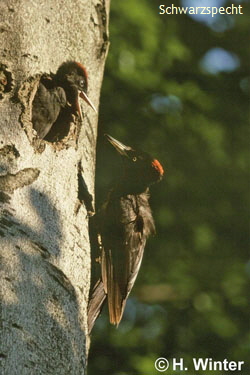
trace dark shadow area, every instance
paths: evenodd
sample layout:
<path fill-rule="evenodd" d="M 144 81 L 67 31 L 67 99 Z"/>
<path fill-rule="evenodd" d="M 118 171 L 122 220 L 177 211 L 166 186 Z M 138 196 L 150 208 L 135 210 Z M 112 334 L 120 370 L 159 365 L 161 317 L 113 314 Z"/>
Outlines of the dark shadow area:
<path fill-rule="evenodd" d="M 51 255 L 58 256 L 60 255 L 60 243 L 62 239 L 62 236 L 60 220 L 60 214 L 53 206 L 47 196 L 41 193 L 37 190 L 30 188 L 30 201 L 37 213 L 37 216 L 40 217 L 42 230 L 40 234 L 34 232 L 34 237 L 38 239 L 40 244 L 43 245 L 44 238 L 48 244 L 49 240 L 53 244 L 50 249 Z M 21 230 L 26 233 L 26 228 L 21 224 Z M 50 216 L 47 216 L 49 212 Z M 32 230 L 31 235 L 32 237 Z"/>
<path fill-rule="evenodd" d="M 95 212 L 93 205 L 93 197 L 89 192 L 87 185 L 83 177 L 82 170 L 81 161 L 78 166 L 78 199 L 80 203 L 80 204 L 84 203 L 88 214 L 88 216 L 93 216 Z"/>
<path fill-rule="evenodd" d="M 98 241 L 98 238 L 100 225 L 98 217 L 98 211 L 94 216 L 90 217 L 89 222 L 89 235 L 91 247 L 91 280 L 90 295 L 93 288 L 96 283 L 101 276 L 101 272 L 100 255 L 101 257 L 100 245 Z"/>
<path fill-rule="evenodd" d="M 8 302 L 2 301 L 2 307 L 1 318 L 3 326 L 3 338 L 5 329 L 9 340 L 1 343 L 0 358 L 4 361 L 8 361 L 12 351 L 18 350 L 22 344 L 26 349 L 27 356 L 18 359 L 25 373 L 36 373 L 38 365 L 43 374 L 51 374 L 55 373 L 81 375 L 84 362 L 85 335 L 80 326 L 79 317 L 79 308 L 74 288 L 64 273 L 50 262 L 51 256 L 60 258 L 60 247 L 62 236 L 60 220 L 60 214 L 53 206 L 49 198 L 35 189 L 30 189 L 30 201 L 41 221 L 39 233 L 15 219 L 15 210 L 9 205 L 11 198 L 7 193 L 1 193 L 1 215 L 0 224 L 1 256 L 6 259 L 2 262 L 3 282 L 8 290 Z M 8 255 L 5 251 L 5 240 L 8 232 Z M 12 261 L 15 267 L 11 267 Z"/>
<path fill-rule="evenodd" d="M 59 115 L 57 120 L 56 121 L 53 125 L 51 129 L 44 139 L 49 142 L 59 142 L 69 134 L 71 124 L 73 121 L 73 116 L 71 112 L 72 112 L 70 107 L 65 107 L 67 108 L 62 108 Z"/>

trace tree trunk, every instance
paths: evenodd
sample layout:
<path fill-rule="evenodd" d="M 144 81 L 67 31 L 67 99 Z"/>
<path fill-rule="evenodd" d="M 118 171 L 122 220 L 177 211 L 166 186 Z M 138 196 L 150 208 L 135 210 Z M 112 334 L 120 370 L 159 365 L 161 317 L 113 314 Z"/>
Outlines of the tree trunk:
<path fill-rule="evenodd" d="M 79 61 L 87 68 L 89 80 L 89 96 L 97 108 L 108 44 L 108 22 L 109 0 L 47 0 L 2 0 L 0 6 L 1 59 L 0 64 L 0 198 L 1 280 L 1 343 L 0 356 L 3 375 L 49 374 L 72 375 L 84 374 L 86 370 L 87 349 L 87 322 L 86 311 L 90 280 L 90 253 L 87 210 L 91 209 L 90 201 L 82 202 L 90 194 L 78 192 L 85 186 L 92 195 L 94 190 L 95 150 L 97 130 L 97 116 L 91 108 L 83 104 L 84 119 L 80 121 L 76 116 L 55 141 L 40 141 L 32 127 L 31 116 L 32 103 L 41 74 L 55 72 L 62 63 L 68 60 Z M 81 163 L 82 171 L 78 170 Z"/>

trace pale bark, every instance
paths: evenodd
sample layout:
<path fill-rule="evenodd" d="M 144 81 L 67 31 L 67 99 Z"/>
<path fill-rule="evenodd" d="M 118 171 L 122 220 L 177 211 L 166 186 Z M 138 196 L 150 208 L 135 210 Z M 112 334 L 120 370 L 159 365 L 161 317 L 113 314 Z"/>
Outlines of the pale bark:
<path fill-rule="evenodd" d="M 2 0 L 0 6 L 0 111 L 0 215 L 1 267 L 1 342 L 0 357 L 2 365 L 1 374 L 8 375 L 45 374 L 76 375 L 85 373 L 87 356 L 87 322 L 86 311 L 90 280 L 90 253 L 87 211 L 84 203 L 79 206 L 78 195 L 78 164 L 82 164 L 84 181 L 92 195 L 94 191 L 95 149 L 97 130 L 97 116 L 88 105 L 82 104 L 84 116 L 82 123 L 77 119 L 71 124 L 69 133 L 57 143 L 40 142 L 32 129 L 31 116 L 31 104 L 39 78 L 37 74 L 55 72 L 61 63 L 67 60 L 79 61 L 87 68 L 89 79 L 89 96 L 98 108 L 100 91 L 108 43 L 107 33 L 109 0 L 12 0 Z"/>

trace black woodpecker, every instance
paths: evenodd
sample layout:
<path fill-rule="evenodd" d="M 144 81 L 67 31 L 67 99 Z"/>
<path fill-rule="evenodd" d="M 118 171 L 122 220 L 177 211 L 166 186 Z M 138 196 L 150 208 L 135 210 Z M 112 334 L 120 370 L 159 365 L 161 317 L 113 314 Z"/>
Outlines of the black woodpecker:
<path fill-rule="evenodd" d="M 33 126 L 36 131 L 39 138 L 41 139 L 45 138 L 56 121 L 62 109 L 68 105 L 70 106 L 70 110 L 72 114 L 77 114 L 82 117 L 80 105 L 78 100 L 79 96 L 83 99 L 96 111 L 95 107 L 87 95 L 88 80 L 87 76 L 87 72 L 84 66 L 77 62 L 73 61 L 69 61 L 62 64 L 58 69 L 55 75 L 49 77 L 47 76 L 42 76 L 32 104 L 32 120 Z"/>
<path fill-rule="evenodd" d="M 155 233 L 155 227 L 154 222 L 149 204 L 149 186 L 161 180 L 164 173 L 163 167 L 158 160 L 153 158 L 145 152 L 141 152 L 123 144 L 107 134 L 107 139 L 122 156 L 124 160 L 123 176 L 117 180 L 115 186 L 110 192 L 107 200 L 97 215 L 98 234 L 100 254 L 99 260 L 101 265 L 101 277 L 95 285 L 90 295 L 88 310 L 88 326 L 90 333 L 96 320 L 99 315 L 104 301 L 107 299 L 109 312 L 110 323 L 118 326 L 122 318 L 127 299 L 135 282 L 142 260 L 145 246 L 148 236 Z"/>

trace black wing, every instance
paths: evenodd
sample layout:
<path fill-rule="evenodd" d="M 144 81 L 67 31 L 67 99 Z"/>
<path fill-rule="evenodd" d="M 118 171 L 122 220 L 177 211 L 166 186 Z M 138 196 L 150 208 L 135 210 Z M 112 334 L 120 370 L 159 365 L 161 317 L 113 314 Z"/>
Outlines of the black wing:
<path fill-rule="evenodd" d="M 66 106 L 66 95 L 63 89 L 59 87 L 52 89 L 47 89 L 42 82 L 38 87 L 37 91 L 32 104 L 32 121 L 34 129 L 37 131 L 39 138 L 43 139 L 47 134 L 58 117 L 59 114 L 62 107 Z"/>
<path fill-rule="evenodd" d="M 111 199 L 106 208 L 106 219 L 104 219 L 104 224 L 102 235 L 102 241 L 103 249 L 101 258 L 102 272 L 102 278 L 104 289 L 108 296 L 108 304 L 109 308 L 110 322 L 117 325 L 120 323 L 124 310 L 128 296 L 133 286 L 139 271 L 142 260 L 147 237 L 154 232 L 154 224 L 150 208 L 148 202 L 148 194 L 145 193 L 140 195 L 130 195 L 121 198 L 115 202 Z M 110 223 L 110 216 L 112 219 Z"/>

